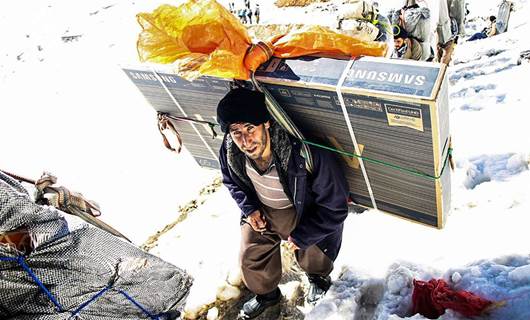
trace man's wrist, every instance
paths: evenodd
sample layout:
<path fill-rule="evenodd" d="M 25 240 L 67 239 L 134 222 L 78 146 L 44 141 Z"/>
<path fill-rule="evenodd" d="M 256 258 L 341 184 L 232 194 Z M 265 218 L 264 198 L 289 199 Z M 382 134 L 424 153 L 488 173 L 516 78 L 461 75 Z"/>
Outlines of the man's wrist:
<path fill-rule="evenodd" d="M 307 249 L 308 246 L 304 245 L 303 242 L 295 238 L 295 237 L 291 235 L 288 237 L 288 241 L 293 243 L 294 245 L 300 249 Z"/>
<path fill-rule="evenodd" d="M 254 209 L 252 210 L 247 211 L 249 212 L 242 211 L 242 216 L 245 218 L 247 218 L 252 214 L 257 211 L 259 211 L 258 209 Z"/>

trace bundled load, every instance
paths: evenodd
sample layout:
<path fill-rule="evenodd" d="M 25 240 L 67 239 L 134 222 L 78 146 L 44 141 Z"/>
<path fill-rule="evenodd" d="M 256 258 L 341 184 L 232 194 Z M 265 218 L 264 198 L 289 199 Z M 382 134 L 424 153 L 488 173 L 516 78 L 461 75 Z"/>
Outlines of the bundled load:
<path fill-rule="evenodd" d="M 511 11 L 513 11 L 513 2 L 507 0 L 503 0 L 499 6 L 496 23 L 496 29 L 499 34 L 502 33 L 506 32 L 508 29 L 508 25 L 510 17 Z"/>
<path fill-rule="evenodd" d="M 75 217 L 48 206 L 35 204 L 19 182 L 0 172 L 0 267 L 1 271 L 0 286 L 0 319 L 65 319 L 80 318 L 89 320 L 112 319 L 173 319 L 177 318 L 191 287 L 192 279 L 186 272 L 143 251 L 129 243 L 107 232 L 92 226 Z"/>
<path fill-rule="evenodd" d="M 367 35 L 370 41 L 393 42 L 391 35 L 392 33 L 390 22 L 386 17 L 380 14 L 378 8 L 365 0 L 349 0 L 349 2 L 343 5 L 338 16 L 337 17 L 339 29 L 346 30 L 356 30 L 360 33 Z"/>
<path fill-rule="evenodd" d="M 313 3 L 322 2 L 326 2 L 330 0 L 276 0 L 275 5 L 278 7 L 294 7 L 292 6 L 303 7 L 309 5 Z"/>
<path fill-rule="evenodd" d="M 376 41 L 380 32 L 377 26 L 370 22 L 364 20 L 354 19 L 348 19 L 346 20 L 338 19 L 338 28 L 347 32 L 356 32 L 355 36 L 359 37 L 366 41 Z"/>
<path fill-rule="evenodd" d="M 137 18 L 143 30 L 140 34 L 137 45 L 140 61 L 166 64 L 174 63 L 178 74 L 185 79 L 194 79 L 202 75 L 208 75 L 224 78 L 249 79 L 250 70 L 254 70 L 272 56 L 282 58 L 289 58 L 315 54 L 339 55 L 354 57 L 363 55 L 372 56 L 384 56 L 387 50 L 387 44 L 378 42 L 367 42 L 360 39 L 336 32 L 326 27 L 313 25 L 290 29 L 287 34 L 277 34 L 268 39 L 262 39 L 263 54 L 246 55 L 254 45 L 246 29 L 235 16 L 214 0 L 190 1 L 178 7 L 167 5 L 160 6 L 152 13 L 139 13 Z"/>

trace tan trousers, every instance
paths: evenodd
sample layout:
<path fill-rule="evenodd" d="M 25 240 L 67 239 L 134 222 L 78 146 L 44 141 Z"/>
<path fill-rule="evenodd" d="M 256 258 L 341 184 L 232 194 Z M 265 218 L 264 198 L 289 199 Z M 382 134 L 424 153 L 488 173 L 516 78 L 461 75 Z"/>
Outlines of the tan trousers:
<path fill-rule="evenodd" d="M 274 209 L 265 207 L 262 211 L 264 217 L 267 222 L 267 230 L 263 234 L 259 232 L 254 231 L 248 223 L 241 224 L 241 237 L 240 258 L 243 280 L 248 289 L 256 294 L 263 294 L 268 293 L 276 289 L 280 281 L 282 273 L 281 256 L 280 248 L 281 240 L 286 240 L 297 224 L 295 208 L 285 209 Z M 322 252 L 318 246 L 314 245 L 304 250 L 297 250 L 295 255 L 300 266 L 307 274 L 316 274 L 326 276 L 330 274 L 333 268 L 333 261 Z"/>
<path fill-rule="evenodd" d="M 439 62 L 440 62 L 447 65 L 447 67 L 452 59 L 453 52 L 456 45 L 453 39 L 447 43 L 443 45 L 438 44 L 438 56 Z"/>

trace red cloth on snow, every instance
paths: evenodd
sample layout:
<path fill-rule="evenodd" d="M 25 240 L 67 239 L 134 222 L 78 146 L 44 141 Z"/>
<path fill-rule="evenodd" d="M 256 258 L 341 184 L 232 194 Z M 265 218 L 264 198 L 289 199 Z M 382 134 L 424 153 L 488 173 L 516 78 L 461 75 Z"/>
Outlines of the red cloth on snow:
<path fill-rule="evenodd" d="M 417 280 L 413 280 L 414 287 L 412 296 L 413 304 L 413 314 L 418 313 L 430 319 L 435 319 L 444 314 L 446 309 L 451 309 L 458 312 L 467 317 L 477 316 L 481 314 L 486 308 L 492 304 L 492 301 L 481 298 L 467 291 L 455 291 L 449 287 L 447 283 L 443 280 L 432 279 L 428 282 Z"/>

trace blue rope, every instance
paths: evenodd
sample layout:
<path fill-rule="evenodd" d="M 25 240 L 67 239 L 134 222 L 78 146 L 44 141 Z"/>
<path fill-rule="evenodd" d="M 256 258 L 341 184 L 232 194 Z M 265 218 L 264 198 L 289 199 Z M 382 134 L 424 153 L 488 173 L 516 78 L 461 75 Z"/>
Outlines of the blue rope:
<path fill-rule="evenodd" d="M 58 312 L 64 312 L 63 308 L 48 289 L 44 285 L 33 272 L 25 262 L 23 256 L 19 256 L 16 258 L 8 257 L 4 257 L 0 256 L 0 261 L 13 261 L 18 263 L 30 276 L 33 280 L 47 296 L 54 304 Z M 85 307 L 96 300 L 103 295 L 103 294 L 113 287 L 110 284 L 100 291 L 90 299 L 84 303 L 80 305 L 77 309 L 70 313 L 73 315 L 70 318 L 77 316 Z M 119 293 L 123 295 L 126 299 L 130 301 L 152 320 L 160 320 L 160 316 L 151 314 L 151 313 L 136 301 L 123 290 L 118 290 Z"/>
<path fill-rule="evenodd" d="M 154 315 L 149 312 L 142 306 L 131 297 L 125 292 L 122 290 L 118 290 L 118 292 L 125 296 L 125 297 L 141 310 L 148 316 L 153 320 L 160 320 L 159 316 Z"/>
<path fill-rule="evenodd" d="M 110 283 L 108 286 L 103 289 L 95 295 L 89 300 L 82 304 L 75 310 L 72 312 L 72 316 L 70 318 L 77 316 L 80 312 L 83 309 L 91 303 L 98 299 L 101 296 L 112 287 L 111 286 Z"/>
<path fill-rule="evenodd" d="M 17 261 L 17 260 L 16 258 L 6 257 L 0 257 L 0 261 Z"/>
<path fill-rule="evenodd" d="M 31 277 L 35 282 L 54 304 L 55 304 L 57 311 L 61 312 L 65 311 L 64 310 L 57 300 L 55 298 L 33 272 L 25 262 L 23 256 L 18 256 L 17 261 L 21 266 Z"/>

